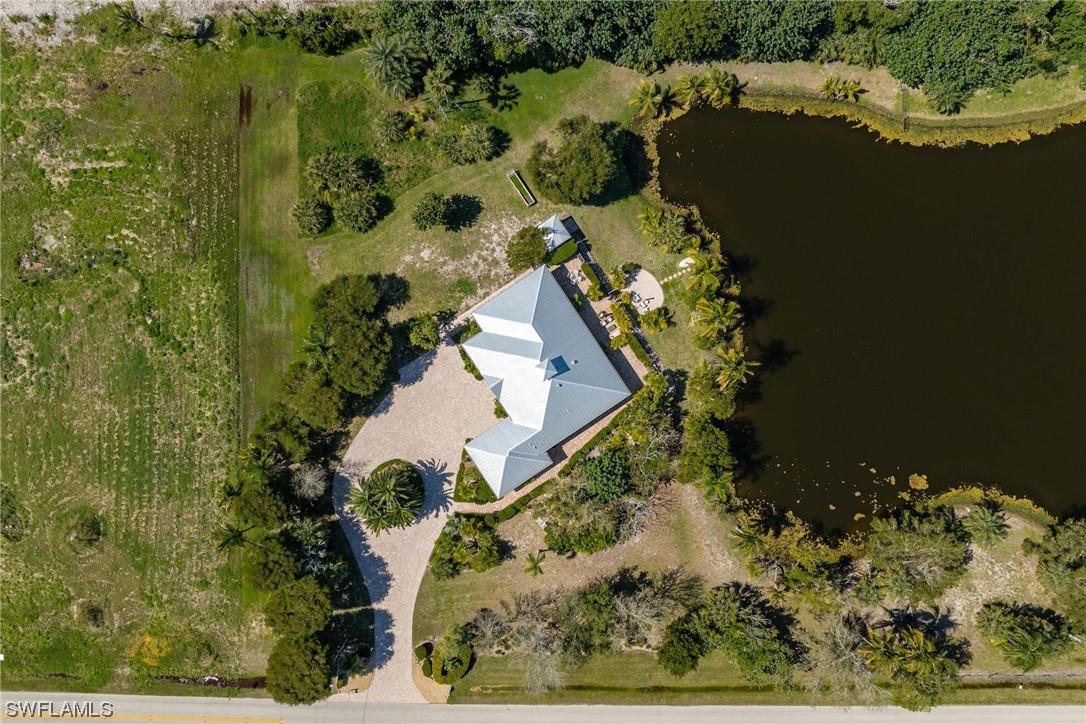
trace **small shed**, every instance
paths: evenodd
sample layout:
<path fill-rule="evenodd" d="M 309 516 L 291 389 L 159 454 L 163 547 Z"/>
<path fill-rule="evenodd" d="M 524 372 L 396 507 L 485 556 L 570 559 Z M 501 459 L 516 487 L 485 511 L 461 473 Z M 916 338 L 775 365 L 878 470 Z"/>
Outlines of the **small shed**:
<path fill-rule="evenodd" d="M 548 251 L 552 251 L 565 242 L 573 238 L 573 230 L 578 228 L 572 218 L 561 219 L 558 215 L 554 215 L 538 225 L 539 229 L 543 230 Z"/>

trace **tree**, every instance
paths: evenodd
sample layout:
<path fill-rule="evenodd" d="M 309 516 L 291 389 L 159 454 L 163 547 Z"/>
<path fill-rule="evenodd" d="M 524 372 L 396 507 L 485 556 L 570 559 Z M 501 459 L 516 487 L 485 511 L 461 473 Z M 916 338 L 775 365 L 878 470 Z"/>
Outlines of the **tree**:
<path fill-rule="evenodd" d="M 406 527 L 413 523 L 421 510 L 424 496 L 424 485 L 421 475 L 410 463 L 402 460 L 392 460 L 380 465 L 365 479 L 349 493 L 349 503 L 355 514 L 361 518 L 368 528 L 377 535 L 393 527 Z"/>
<path fill-rule="evenodd" d="M 455 131 L 444 131 L 432 137 L 432 141 L 437 151 L 456 164 L 465 165 L 487 160 L 497 155 L 499 151 L 499 144 L 497 132 L 492 126 L 479 122 L 472 122 L 463 125 Z"/>
<path fill-rule="evenodd" d="M 990 644 L 1000 650 L 1005 660 L 1020 671 L 1028 672 L 1038 667 L 1046 658 L 1060 655 L 1070 647 L 1069 629 L 1064 618 L 1052 610 L 1026 604 L 996 600 L 987 602 L 982 607 L 977 618 L 977 625 Z"/>
<path fill-rule="evenodd" d="M 293 492 L 298 498 L 309 501 L 315 501 L 324 495 L 328 487 L 328 480 L 326 471 L 315 463 L 304 462 L 293 472 L 291 480 Z"/>
<path fill-rule="evenodd" d="M 362 56 L 364 67 L 380 88 L 390 95 L 400 99 L 405 99 L 413 95 L 417 87 L 417 77 L 422 68 L 422 56 L 416 47 L 399 35 L 376 36 L 366 48 Z"/>
<path fill-rule="evenodd" d="M 870 628 L 864 642 L 858 649 L 866 664 L 876 671 L 889 675 L 893 684 L 893 703 L 913 711 L 926 711 L 941 701 L 944 696 L 960 684 L 959 665 L 956 644 L 952 642 L 933 625 L 920 623 L 908 612 L 899 612 L 888 620 L 881 622 Z"/>
<path fill-rule="evenodd" d="M 975 507 L 962 521 L 964 527 L 974 542 L 983 547 L 988 547 L 996 544 L 1007 537 L 1010 526 L 1005 515 L 996 503 L 986 502 Z"/>
<path fill-rule="evenodd" d="M 263 479 L 251 479 L 244 482 L 240 492 L 233 502 L 231 509 L 237 519 L 247 524 L 270 530 L 275 529 L 282 525 L 286 517 L 286 507 L 282 501 Z"/>
<path fill-rule="evenodd" d="M 700 74 L 688 74 L 680 77 L 674 87 L 674 93 L 677 100 L 681 103 L 688 107 L 692 107 L 700 103 L 704 95 L 706 87 L 706 80 L 704 76 Z"/>
<path fill-rule="evenodd" d="M 276 702 L 290 704 L 309 704 L 328 696 L 331 675 L 324 651 L 315 637 L 296 639 L 283 637 L 276 643 L 268 659 L 266 684 L 268 691 Z"/>
<path fill-rule="evenodd" d="M 516 272 L 522 271 L 543 263 L 548 253 L 543 230 L 533 226 L 529 226 L 521 229 L 511 238 L 506 248 L 506 260 L 512 270 Z"/>
<path fill-rule="evenodd" d="M 321 199 L 314 196 L 308 196 L 301 199 L 292 207 L 290 214 L 302 233 L 311 236 L 319 234 L 330 226 L 332 219 L 332 212 L 328 204 Z"/>
<path fill-rule="evenodd" d="M 686 219 L 681 215 L 671 212 L 653 208 L 649 208 L 639 216 L 642 234 L 648 239 L 650 245 L 666 253 L 675 253 L 697 246 L 699 242 L 696 236 L 689 233 Z"/>
<path fill-rule="evenodd" d="M 739 306 L 736 302 L 728 300 L 698 298 L 692 316 L 692 322 L 698 329 L 697 335 L 706 339 L 715 340 L 729 331 L 738 321 Z"/>
<path fill-rule="evenodd" d="M 820 90 L 824 97 L 831 100 L 839 100 L 856 101 L 862 89 L 860 85 L 857 81 L 851 79 L 847 80 L 843 80 L 838 76 L 833 76 L 826 79 L 822 85 Z"/>
<path fill-rule="evenodd" d="M 758 62 L 783 62 L 806 59 L 811 56 L 821 38 L 832 29 L 830 15 L 832 4 L 802 0 L 782 0 L 768 3 L 733 1 L 720 3 L 724 32 L 734 43 L 734 52 L 742 59 Z"/>
<path fill-rule="evenodd" d="M 951 509 L 938 508 L 927 513 L 905 509 L 887 518 L 876 518 L 871 522 L 872 533 L 868 541 L 867 554 L 878 583 L 883 590 L 896 599 L 910 602 L 925 601 L 932 602 L 957 582 L 964 573 L 968 556 L 967 535 Z"/>
<path fill-rule="evenodd" d="M 715 255 L 700 252 L 692 255 L 693 262 L 690 269 L 690 275 L 686 284 L 687 290 L 700 297 L 706 297 L 715 293 L 719 288 L 722 282 L 723 267 Z M 738 310 L 738 305 L 734 308 Z"/>
<path fill-rule="evenodd" d="M 431 350 L 436 348 L 440 342 L 441 326 L 435 314 L 420 315 L 412 321 L 409 334 L 409 340 L 412 346 L 422 350 Z"/>
<path fill-rule="evenodd" d="M 259 591 L 273 591 L 293 581 L 299 573 L 299 561 L 283 544 L 279 537 L 271 537 L 254 541 L 254 548 L 244 560 L 243 571 L 245 579 Z"/>
<path fill-rule="evenodd" d="M 586 490 L 590 495 L 599 500 L 607 502 L 618 500 L 628 492 L 630 485 L 630 472 L 627 460 L 619 450 L 607 449 L 594 457 L 588 459 L 582 466 L 587 483 Z"/>
<path fill-rule="evenodd" d="M 649 333 L 653 333 L 665 330 L 673 325 L 671 314 L 667 307 L 658 307 L 647 312 L 641 315 L 640 319 L 640 323 L 643 329 Z"/>
<path fill-rule="evenodd" d="M 323 55 L 336 55 L 353 42 L 358 34 L 347 25 L 339 8 L 311 8 L 298 11 L 289 25 L 288 34 L 303 51 Z"/>
<path fill-rule="evenodd" d="M 278 589 L 272 593 L 264 607 L 264 614 L 267 625 L 281 637 L 298 640 L 317 633 L 326 627 L 332 615 L 332 604 L 331 593 L 328 588 L 322 585 L 313 576 L 306 576 Z"/>
<path fill-rule="evenodd" d="M 255 526 L 242 527 L 232 523 L 226 523 L 221 526 L 217 547 L 218 552 L 225 552 L 243 548 L 251 543 L 247 535 Z"/>
<path fill-rule="evenodd" d="M 673 99 L 670 86 L 661 86 L 654 81 L 643 79 L 635 88 L 629 102 L 629 106 L 637 108 L 637 115 L 642 117 L 655 118 L 668 113 L 673 105 Z"/>
<path fill-rule="evenodd" d="M 545 551 L 537 551 L 533 554 L 529 553 L 527 557 L 527 565 L 525 569 L 525 572 L 535 577 L 543 573 L 541 565 L 545 557 Z"/>
<path fill-rule="evenodd" d="M 665 60 L 699 61 L 722 56 L 726 50 L 727 40 L 719 3 L 684 0 L 678 0 L 657 5 L 653 37 L 653 45 L 659 57 Z"/>
<path fill-rule="evenodd" d="M 459 681 L 469 670 L 472 664 L 474 656 L 470 638 L 470 632 L 466 626 L 457 626 L 449 629 L 444 637 L 437 643 L 431 656 L 433 677 L 434 681 L 440 684 L 449 685 Z"/>
<path fill-rule="evenodd" d="M 1055 594 L 1054 604 L 1059 611 L 1064 614 L 1079 633 L 1086 631 L 1086 520 L 1070 518 L 1049 527 L 1040 542 L 1027 538 L 1023 543 L 1023 552 L 1038 557 L 1038 577 L 1044 586 Z"/>
<path fill-rule="evenodd" d="M 526 165 L 526 170 L 543 196 L 557 203 L 583 204 L 598 196 L 618 173 L 617 153 L 613 139 L 601 124 L 592 121 L 586 116 L 580 115 L 559 121 L 557 132 L 562 144 L 555 150 L 548 141 L 539 141 L 533 148 Z"/>
<path fill-rule="evenodd" d="M 416 206 L 412 215 L 412 219 L 417 229 L 426 230 L 436 226 L 448 228 L 453 211 L 453 203 L 450 197 L 434 192 L 427 192 Z"/>
<path fill-rule="evenodd" d="M 740 85 L 737 76 L 733 73 L 727 73 L 717 68 L 712 68 L 703 76 L 704 80 L 702 95 L 702 99 L 713 108 L 719 109 L 733 102 L 740 89 Z"/>
<path fill-rule="evenodd" d="M 867 623 L 861 614 L 854 610 L 847 610 L 824 621 L 822 625 L 810 635 L 807 650 L 807 662 L 811 670 L 812 680 L 811 688 L 817 695 L 836 700 L 845 699 L 858 705 L 877 706 L 885 703 L 888 694 L 877 683 L 873 670 L 867 666 L 865 656 L 859 651 L 866 641 Z"/>
<path fill-rule="evenodd" d="M 335 382 L 327 371 L 310 369 L 305 363 L 298 362 L 289 366 L 284 376 L 284 388 L 290 403 L 304 422 L 316 429 L 327 430 L 336 429 L 343 424 L 347 415 L 349 400 L 348 392 L 340 385 Z"/>
<path fill-rule="evenodd" d="M 457 93 L 457 88 L 451 71 L 441 66 L 436 66 L 427 71 L 423 79 L 424 96 L 428 104 L 442 111 L 447 110 Z"/>
<path fill-rule="evenodd" d="M 719 347 L 714 350 L 722 366 L 716 382 L 721 390 L 727 389 L 738 383 L 746 383 L 756 367 L 760 366 L 760 362 L 745 359 L 735 348 L 724 349 Z"/>

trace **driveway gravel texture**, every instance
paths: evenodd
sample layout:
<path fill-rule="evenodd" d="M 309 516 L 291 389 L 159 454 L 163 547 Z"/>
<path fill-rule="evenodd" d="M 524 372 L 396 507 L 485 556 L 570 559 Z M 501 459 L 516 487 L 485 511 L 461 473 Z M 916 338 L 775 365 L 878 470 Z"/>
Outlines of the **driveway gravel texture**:
<path fill-rule="evenodd" d="M 414 664 L 412 629 L 414 603 L 433 545 L 451 510 L 451 494 L 464 443 L 495 424 L 493 396 L 487 386 L 467 373 L 455 345 L 445 343 L 435 351 L 424 355 L 400 369 L 400 383 L 369 417 L 349 447 L 336 474 L 333 491 L 335 507 L 372 600 L 375 618 L 374 679 L 367 693 L 368 701 L 388 703 L 422 703 L 426 702 L 413 683 L 411 669 Z M 350 488 L 382 462 L 396 458 L 410 461 L 420 470 L 426 487 L 423 508 L 414 525 L 373 535 L 350 513 L 346 503 Z"/>

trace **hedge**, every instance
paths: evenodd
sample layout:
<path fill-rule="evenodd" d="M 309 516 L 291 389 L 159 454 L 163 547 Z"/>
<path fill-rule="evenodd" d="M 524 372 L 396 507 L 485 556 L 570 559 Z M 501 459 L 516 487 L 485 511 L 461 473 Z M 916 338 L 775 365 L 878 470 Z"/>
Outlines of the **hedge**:
<path fill-rule="evenodd" d="M 545 261 L 549 265 L 556 265 L 564 263 L 573 257 L 578 253 L 578 245 L 576 241 L 572 240 L 568 240 L 548 253 Z"/>
<path fill-rule="evenodd" d="M 423 642 L 416 647 L 414 651 L 417 660 L 422 661 L 430 657 L 433 647 L 429 642 Z"/>
<path fill-rule="evenodd" d="M 581 268 L 589 283 L 589 286 L 595 285 L 602 291 L 604 287 L 601 281 L 590 264 L 584 263 Z"/>
<path fill-rule="evenodd" d="M 464 364 L 465 370 L 478 380 L 483 380 L 483 376 L 474 363 L 462 347 L 459 347 L 459 353 Z"/>
<path fill-rule="evenodd" d="M 629 335 L 628 345 L 636 358 L 644 364 L 648 369 L 654 369 L 655 367 L 647 351 L 642 344 L 639 338 L 634 334 Z"/>

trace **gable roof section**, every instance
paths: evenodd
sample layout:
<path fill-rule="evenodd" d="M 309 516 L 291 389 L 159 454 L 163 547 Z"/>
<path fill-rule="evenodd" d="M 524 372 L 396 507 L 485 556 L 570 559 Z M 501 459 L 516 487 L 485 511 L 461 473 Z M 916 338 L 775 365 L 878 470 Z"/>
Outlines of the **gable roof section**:
<path fill-rule="evenodd" d="M 477 309 L 474 316 L 482 331 L 462 344 L 509 416 L 464 446 L 499 498 L 551 465 L 547 451 L 629 397 L 630 392 L 550 272 L 544 265 Z"/>

